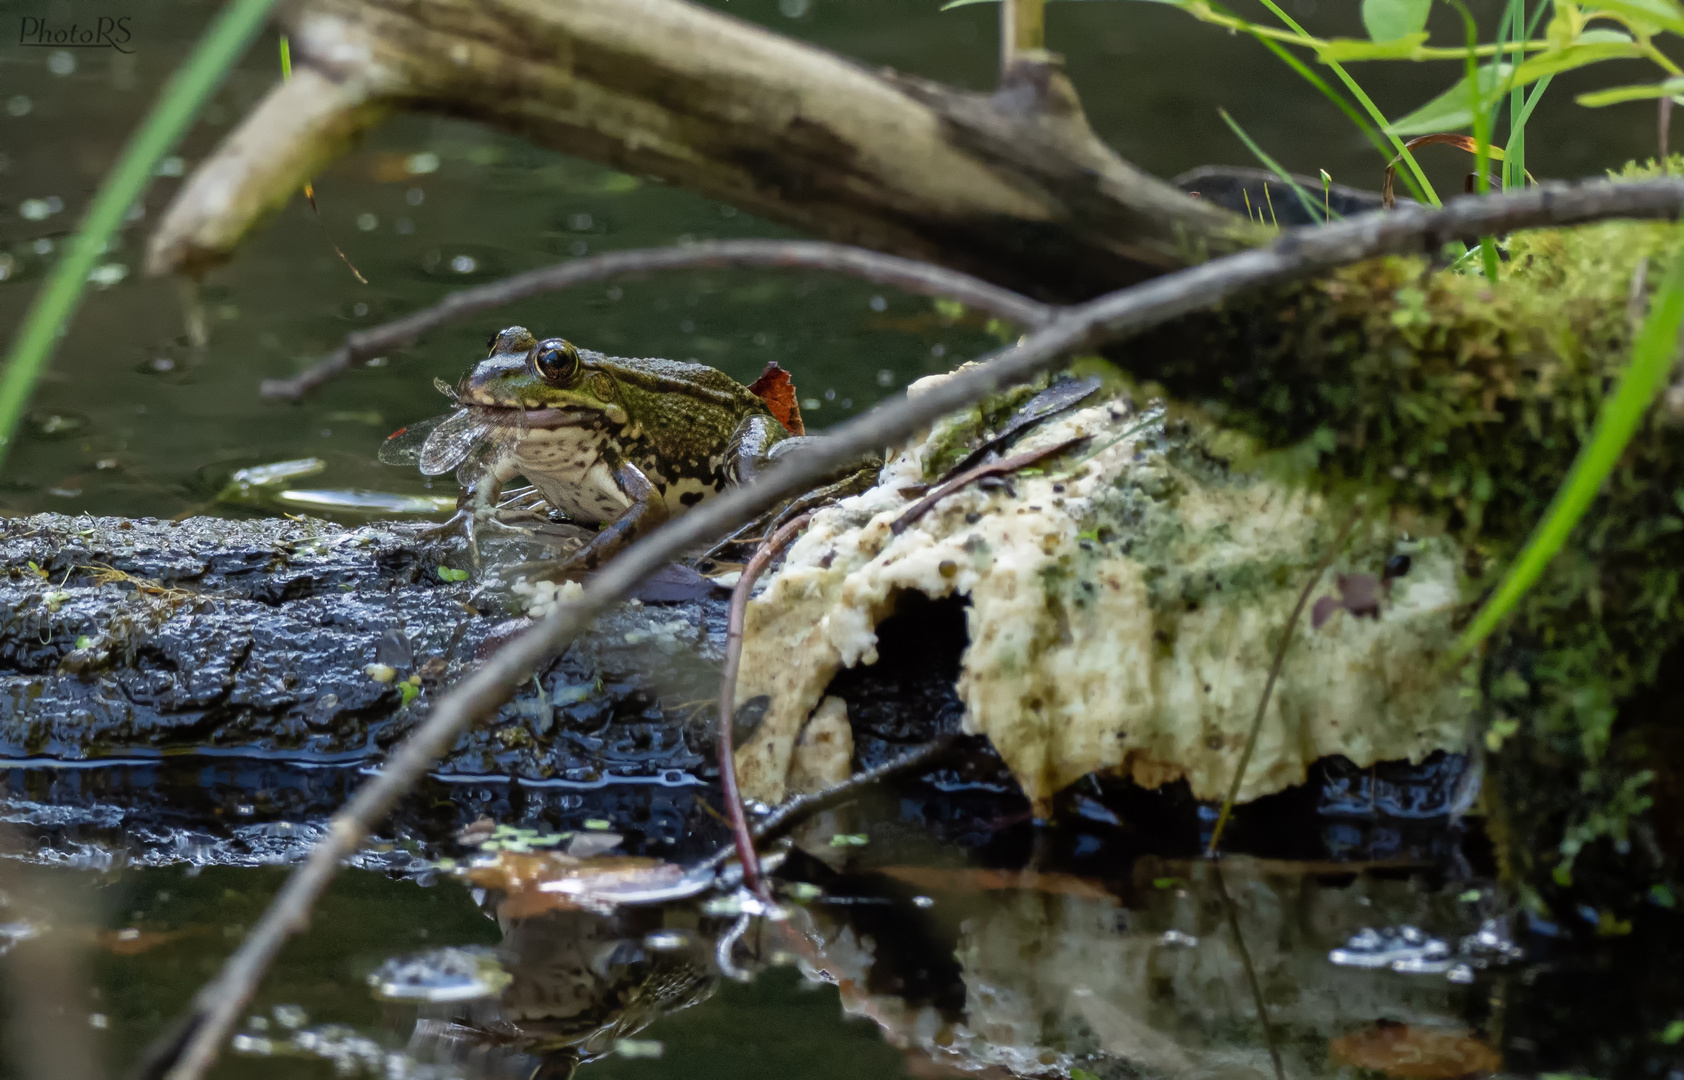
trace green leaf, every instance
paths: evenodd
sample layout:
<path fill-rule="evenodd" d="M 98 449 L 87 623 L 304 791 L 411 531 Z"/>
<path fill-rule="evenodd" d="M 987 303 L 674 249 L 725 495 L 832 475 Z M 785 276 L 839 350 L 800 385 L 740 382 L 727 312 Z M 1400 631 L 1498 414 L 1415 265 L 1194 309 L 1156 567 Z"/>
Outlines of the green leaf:
<path fill-rule="evenodd" d="M 1667 97 L 1684 92 L 1684 78 L 1674 78 L 1658 84 L 1624 86 L 1579 95 L 1575 100 L 1582 106 L 1596 108 L 1631 101 Z"/>
<path fill-rule="evenodd" d="M 93 643 L 93 639 L 85 634 L 77 638 L 73 647 L 77 650 L 85 649 Z"/>
<path fill-rule="evenodd" d="M 447 582 L 459 582 L 467 580 L 469 576 L 468 571 L 440 566 L 437 569 L 438 578 Z"/>
<path fill-rule="evenodd" d="M 419 695 L 419 688 L 416 684 L 406 681 L 398 684 L 402 698 L 401 705 L 407 705 Z"/>
<path fill-rule="evenodd" d="M 1429 36 L 1423 32 L 1381 42 L 1369 41 L 1351 38 L 1335 38 L 1322 43 L 1316 50 L 1318 58 L 1326 65 L 1353 61 L 1414 58 Z"/>
<path fill-rule="evenodd" d="M 1596 9 L 1616 16 L 1640 33 L 1665 30 L 1674 34 L 1684 35 L 1684 7 L 1676 0 L 1597 0 Z M 1593 16 L 1596 12 L 1587 9 L 1585 13 L 1587 17 Z"/>
<path fill-rule="evenodd" d="M 1546 75 L 1556 74 L 1606 60 L 1625 58 L 1640 58 L 1643 52 L 1628 39 L 1587 42 L 1582 41 L 1562 49 L 1547 51 L 1529 58 L 1515 70 L 1511 88 L 1525 86 Z"/>
<path fill-rule="evenodd" d="M 1373 42 L 1386 42 L 1419 34 L 1425 39 L 1424 31 L 1430 10 L 1431 0 L 1363 0 L 1361 7 L 1362 21 Z"/>
<path fill-rule="evenodd" d="M 1657 1040 L 1667 1045 L 1675 1045 L 1684 1040 L 1684 1020 L 1673 1020 L 1659 1035 Z"/>
<path fill-rule="evenodd" d="M 3 459 L 35 385 L 60 337 L 60 332 L 78 308 L 90 271 L 150 182 L 158 162 L 172 150 L 205 104 L 221 84 L 224 76 L 263 29 L 273 0 L 232 0 L 217 15 L 187 59 L 178 66 L 149 113 L 103 181 L 74 236 L 61 249 L 64 253 L 20 324 L 0 381 L 0 461 Z"/>
<path fill-rule="evenodd" d="M 1470 87 L 1465 76 L 1453 86 L 1413 112 L 1393 122 L 1387 130 L 1394 134 L 1403 135 L 1452 131 L 1471 126 L 1473 119 L 1470 103 Z M 1480 67 L 1478 71 L 1478 85 L 1482 99 L 1488 100 L 1502 88 L 1513 66 L 1505 63 Z"/>

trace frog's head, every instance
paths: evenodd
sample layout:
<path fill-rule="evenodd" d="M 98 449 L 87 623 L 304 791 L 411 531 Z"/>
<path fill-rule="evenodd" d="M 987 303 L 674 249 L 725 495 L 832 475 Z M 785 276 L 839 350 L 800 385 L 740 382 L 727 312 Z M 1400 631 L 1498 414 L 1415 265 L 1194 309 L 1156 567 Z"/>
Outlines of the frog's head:
<path fill-rule="evenodd" d="M 554 428 L 626 423 L 627 413 L 617 399 L 615 380 L 593 362 L 594 354 L 582 354 L 572 343 L 556 337 L 538 341 L 525 327 L 515 326 L 501 331 L 489 342 L 489 354 L 459 384 L 460 402 L 477 410 L 484 419 L 501 427 Z"/>

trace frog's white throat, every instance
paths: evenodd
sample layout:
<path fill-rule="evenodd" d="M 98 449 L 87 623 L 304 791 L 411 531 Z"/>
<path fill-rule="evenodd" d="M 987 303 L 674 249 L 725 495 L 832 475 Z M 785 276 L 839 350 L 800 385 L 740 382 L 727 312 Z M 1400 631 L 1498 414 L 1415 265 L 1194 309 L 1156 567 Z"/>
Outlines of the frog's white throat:
<path fill-rule="evenodd" d="M 597 428 L 563 427 L 551 429 L 527 429 L 519 433 L 510 450 L 509 470 L 521 473 L 537 488 L 547 502 L 576 523 L 601 523 L 614 520 L 631 505 L 631 500 L 620 488 L 603 453 L 611 440 L 606 432 Z"/>

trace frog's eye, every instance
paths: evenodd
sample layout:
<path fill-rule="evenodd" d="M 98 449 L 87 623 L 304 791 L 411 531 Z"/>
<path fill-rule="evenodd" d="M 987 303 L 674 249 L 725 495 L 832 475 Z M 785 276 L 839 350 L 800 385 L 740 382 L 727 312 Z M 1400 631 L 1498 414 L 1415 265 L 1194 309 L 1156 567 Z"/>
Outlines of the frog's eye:
<path fill-rule="evenodd" d="M 562 339 L 552 338 L 538 343 L 529 354 L 529 362 L 535 374 L 551 385 L 566 386 L 575 380 L 580 370 L 581 362 L 576 346 Z"/>

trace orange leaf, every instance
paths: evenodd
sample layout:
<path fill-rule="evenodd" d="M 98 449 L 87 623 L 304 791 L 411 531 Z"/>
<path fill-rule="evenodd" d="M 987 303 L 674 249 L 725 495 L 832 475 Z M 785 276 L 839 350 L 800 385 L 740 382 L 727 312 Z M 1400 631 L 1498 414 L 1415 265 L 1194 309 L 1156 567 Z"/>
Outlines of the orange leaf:
<path fill-rule="evenodd" d="M 1451 145 L 1469 154 L 1478 155 L 1478 142 L 1471 136 L 1453 133 L 1435 133 L 1415 137 L 1403 143 L 1404 149 L 1412 153 L 1418 147 L 1437 144 Z M 1395 203 L 1394 188 L 1395 169 L 1404 157 L 1401 153 L 1388 164 L 1384 177 L 1382 192 L 1383 205 L 1385 209 L 1392 209 Z M 1501 147 L 1487 146 L 1488 160 L 1504 161 L 1504 152 Z M 1527 172 L 1527 179 L 1532 180 L 1531 174 Z"/>
<path fill-rule="evenodd" d="M 791 376 L 774 361 L 770 361 L 759 377 L 747 388 L 764 401 L 771 412 L 791 434 L 799 436 L 806 434 Z"/>
<path fill-rule="evenodd" d="M 1490 1075 L 1502 1069 L 1501 1055 L 1466 1030 L 1436 1029 L 1387 1021 L 1380 1021 L 1368 1028 L 1331 1040 L 1329 1044 L 1330 1056 L 1338 1063 L 1364 1069 L 1372 1069 L 1399 1080 L 1459 1080 Z"/>

